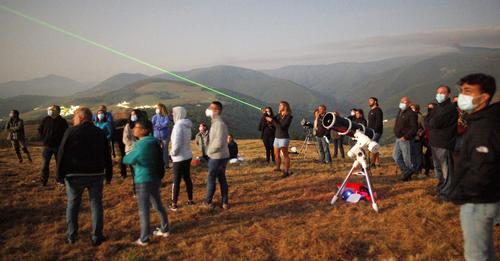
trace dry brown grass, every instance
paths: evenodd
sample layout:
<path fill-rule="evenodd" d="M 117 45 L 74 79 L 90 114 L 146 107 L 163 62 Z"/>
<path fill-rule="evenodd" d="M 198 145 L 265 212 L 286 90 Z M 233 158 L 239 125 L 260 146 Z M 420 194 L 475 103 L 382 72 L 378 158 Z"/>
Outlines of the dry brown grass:
<path fill-rule="evenodd" d="M 17 164 L 13 152 L 5 148 L 0 149 L 0 212 L 0 256 L 5 260 L 155 260 L 178 259 L 208 260 L 221 259 L 270 260 L 280 259 L 349 260 L 462 260 L 462 236 L 456 206 L 438 201 L 434 196 L 435 179 L 423 178 L 406 183 L 399 182 L 388 148 L 384 148 L 383 168 L 375 170 L 372 177 L 375 190 L 379 196 L 380 213 L 376 214 L 368 203 L 363 202 L 353 205 L 341 202 L 334 206 L 328 205 L 337 184 L 344 178 L 351 161 L 336 161 L 331 169 L 317 165 L 311 160 L 293 160 L 293 176 L 282 180 L 263 162 L 261 141 L 239 140 L 240 151 L 249 161 L 240 165 L 230 165 L 227 172 L 230 188 L 231 209 L 209 212 L 200 205 L 206 193 L 206 168 L 197 168 L 192 171 L 195 187 L 195 206 L 191 207 L 182 204 L 187 198 L 182 184 L 180 209 L 177 213 L 168 212 L 173 232 L 168 239 L 154 239 L 148 247 L 140 248 L 130 244 L 139 236 L 139 220 L 136 202 L 131 193 L 131 180 L 120 181 L 118 177 L 104 190 L 105 232 L 108 240 L 99 247 L 91 247 L 90 242 L 90 214 L 88 202 L 84 200 L 80 217 L 80 240 L 74 245 L 67 245 L 65 238 L 65 214 L 66 194 L 55 185 L 52 171 L 49 186 L 43 187 L 31 181 L 38 178 L 41 164 L 41 147 L 31 147 L 35 160 L 33 164 Z M 165 206 L 169 201 L 170 185 L 161 190 Z M 495 236 L 498 257 L 500 255 L 500 230 L 497 226 Z M 158 216 L 152 211 L 152 225 L 158 224 Z M 167 173 L 165 181 L 170 182 L 172 176 Z M 115 166 L 115 178 L 120 170 Z M 299 146 L 301 141 L 295 141 L 294 145 Z"/>

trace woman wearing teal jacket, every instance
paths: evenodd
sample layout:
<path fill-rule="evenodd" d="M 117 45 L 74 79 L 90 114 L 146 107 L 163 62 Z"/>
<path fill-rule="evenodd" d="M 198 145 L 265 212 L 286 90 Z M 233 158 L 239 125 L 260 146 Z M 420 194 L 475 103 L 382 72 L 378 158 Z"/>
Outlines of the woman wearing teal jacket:
<path fill-rule="evenodd" d="M 141 230 L 140 238 L 134 242 L 136 245 L 143 246 L 147 245 L 149 241 L 150 231 L 150 202 L 159 214 L 161 222 L 161 227 L 156 229 L 153 233 L 154 236 L 168 237 L 169 233 L 169 229 L 167 213 L 162 203 L 160 195 L 161 180 L 164 174 L 164 166 L 162 156 L 162 151 L 158 141 L 154 137 L 150 135 L 153 130 L 152 122 L 148 121 L 140 121 L 135 124 L 133 130 L 134 136 L 140 139 L 134 145 L 133 149 L 123 158 L 123 163 L 133 166 L 135 174 L 134 179 L 139 211 Z"/>
<path fill-rule="evenodd" d="M 103 130 L 108 141 L 111 141 L 112 137 L 112 128 L 110 122 L 109 123 L 106 117 L 106 112 L 99 110 L 97 113 L 96 121 L 95 122 L 95 126 L 96 126 L 102 130 Z"/>

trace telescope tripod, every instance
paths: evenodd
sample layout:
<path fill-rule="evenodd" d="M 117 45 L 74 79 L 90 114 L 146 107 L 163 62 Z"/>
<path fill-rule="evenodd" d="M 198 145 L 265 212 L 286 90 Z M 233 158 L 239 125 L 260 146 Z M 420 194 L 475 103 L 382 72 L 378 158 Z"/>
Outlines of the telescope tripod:
<path fill-rule="evenodd" d="M 349 152 L 355 154 L 356 158 L 353 163 L 352 167 L 338 190 L 331 201 L 332 206 L 337 200 L 344 189 L 349 179 L 353 174 L 358 175 L 365 176 L 366 182 L 368 188 L 372 203 L 372 208 L 377 212 L 379 211 L 378 206 L 375 200 L 369 175 L 367 170 L 367 166 L 366 155 L 363 149 L 355 146 Z M 359 166 L 362 171 L 354 173 L 354 169 Z"/>
<path fill-rule="evenodd" d="M 298 152 L 298 153 L 300 156 L 303 152 L 303 158 L 304 160 L 307 156 L 307 153 L 309 145 L 310 142 L 314 142 L 314 138 L 313 136 L 312 129 L 311 128 L 307 128 L 306 131 L 306 136 L 302 145 Z"/>

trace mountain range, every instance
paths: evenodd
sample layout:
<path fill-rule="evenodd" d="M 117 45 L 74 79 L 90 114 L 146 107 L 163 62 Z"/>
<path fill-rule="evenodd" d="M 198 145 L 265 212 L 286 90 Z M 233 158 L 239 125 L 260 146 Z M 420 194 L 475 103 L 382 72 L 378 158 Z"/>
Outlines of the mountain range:
<path fill-rule="evenodd" d="M 343 113 L 354 107 L 367 109 L 366 101 L 371 96 L 378 97 L 387 119 L 395 115 L 400 97 L 407 95 L 412 101 L 423 105 L 433 101 L 435 87 L 444 84 L 454 87 L 459 78 L 470 73 L 481 72 L 493 75 L 496 79 L 500 79 L 500 49 L 463 47 L 457 46 L 456 51 L 432 55 L 423 55 L 408 57 L 400 57 L 364 63 L 339 63 L 323 65 L 296 65 L 270 70 L 258 71 L 239 67 L 222 65 L 185 71 L 175 73 L 190 79 L 212 87 L 261 107 L 271 105 L 276 108 L 280 100 L 289 101 L 297 119 L 295 131 L 300 132 L 299 118 L 306 117 L 312 118 L 311 112 L 319 104 L 326 104 L 329 110 L 335 110 Z M 44 108 L 53 103 L 64 105 L 83 105 L 94 107 L 100 104 L 107 104 L 116 109 L 119 102 L 126 101 L 132 106 L 151 105 L 162 102 L 169 106 L 186 105 L 202 107 L 213 99 L 219 99 L 230 105 L 236 102 L 188 83 L 184 83 L 166 74 L 150 76 L 136 73 L 120 73 L 92 86 L 87 85 L 61 76 L 52 75 L 27 81 L 13 81 L 0 84 L 0 115 L 6 115 L 11 108 L 17 108 L 23 113 L 23 117 L 35 119 L 43 114 L 45 110 L 33 110 L 37 107 Z M 238 119 L 240 130 L 250 129 L 244 133 L 255 135 L 255 126 L 245 126 L 246 122 Z M 236 111 L 251 113 L 254 109 L 247 110 L 239 108 L 241 104 L 231 108 Z M 259 116 L 251 117 L 253 125 Z"/>

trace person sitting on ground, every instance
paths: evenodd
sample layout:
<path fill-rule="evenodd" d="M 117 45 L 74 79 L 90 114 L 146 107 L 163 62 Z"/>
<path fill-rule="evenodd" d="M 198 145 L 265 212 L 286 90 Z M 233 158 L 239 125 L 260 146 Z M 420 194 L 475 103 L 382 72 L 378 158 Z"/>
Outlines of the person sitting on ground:
<path fill-rule="evenodd" d="M 22 145 L 22 150 L 27 156 L 29 161 L 32 162 L 32 159 L 27 146 L 24 127 L 24 121 L 19 118 L 19 111 L 15 110 L 12 110 L 9 115 L 10 117 L 7 123 L 5 128 L 8 132 L 7 140 L 10 140 L 13 147 L 20 163 L 24 162 L 23 161 L 20 148 Z"/>
<path fill-rule="evenodd" d="M 207 125 L 204 123 L 200 123 L 199 126 L 199 132 L 196 134 L 195 138 L 195 142 L 198 147 L 200 151 L 202 156 L 198 158 L 201 162 L 208 162 L 209 158 L 207 154 L 207 149 L 209 142 L 209 133 L 207 130 Z"/>
<path fill-rule="evenodd" d="M 77 240 L 78 230 L 78 216 L 82 199 L 82 195 L 85 189 L 89 190 L 90 205 L 92 214 L 92 241 L 95 246 L 100 245 L 105 239 L 103 232 L 103 206 L 102 202 L 103 192 L 103 183 L 105 178 L 109 185 L 112 179 L 113 167 L 109 145 L 104 133 L 91 122 L 92 116 L 90 109 L 84 107 L 80 107 L 75 111 L 73 121 L 74 126 L 67 129 L 64 135 L 58 150 L 57 169 L 57 174 L 56 179 L 58 183 L 65 184 L 66 192 L 68 197 L 66 214 L 68 243 L 73 244 Z"/>
<path fill-rule="evenodd" d="M 152 232 L 154 236 L 165 237 L 169 236 L 169 230 L 168 217 L 165 209 L 162 203 L 160 193 L 161 181 L 165 172 L 162 151 L 158 140 L 150 135 L 153 131 L 153 124 L 149 121 L 141 121 L 135 123 L 133 130 L 133 135 L 139 139 L 134 145 L 131 151 L 124 157 L 123 162 L 133 166 L 135 174 L 134 179 L 138 204 L 141 228 L 140 238 L 133 243 L 139 246 L 143 246 L 148 245 L 150 234 L 150 203 L 160 216 L 161 226 Z"/>
<path fill-rule="evenodd" d="M 53 105 L 48 108 L 48 116 L 44 117 L 38 128 L 39 135 L 43 142 L 43 150 L 42 155 L 43 159 L 43 163 L 40 180 L 41 180 L 43 186 L 46 186 L 48 181 L 50 169 L 49 168 L 52 155 L 57 159 L 57 155 L 58 149 L 62 139 L 65 132 L 68 127 L 67 121 L 60 116 L 61 107 L 57 105 Z"/>
<path fill-rule="evenodd" d="M 236 163 L 242 162 L 244 159 L 237 154 L 239 154 L 238 147 L 233 135 L 231 134 L 230 133 L 227 137 L 228 147 L 230 156 L 229 157 L 229 163 L 233 164 Z"/>
<path fill-rule="evenodd" d="M 190 174 L 190 170 L 192 157 L 191 140 L 191 134 L 192 122 L 186 118 L 187 113 L 184 107 L 174 107 L 172 110 L 174 125 L 171 137 L 171 145 L 172 145 L 170 153 L 173 163 L 173 173 L 172 196 L 172 203 L 169 208 L 173 211 L 177 211 L 177 204 L 180 188 L 181 179 L 184 180 L 188 197 L 187 205 L 194 205 L 193 196 L 193 185 Z"/>

